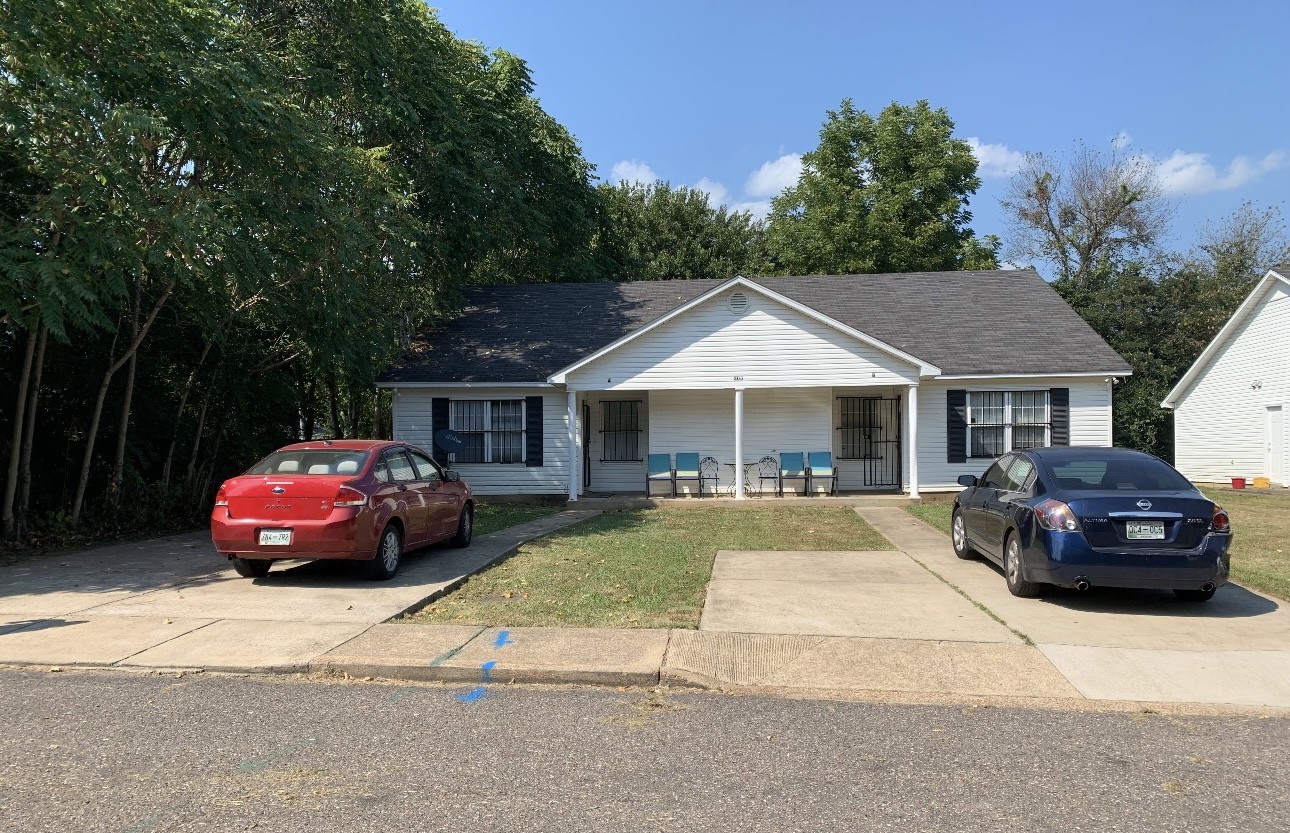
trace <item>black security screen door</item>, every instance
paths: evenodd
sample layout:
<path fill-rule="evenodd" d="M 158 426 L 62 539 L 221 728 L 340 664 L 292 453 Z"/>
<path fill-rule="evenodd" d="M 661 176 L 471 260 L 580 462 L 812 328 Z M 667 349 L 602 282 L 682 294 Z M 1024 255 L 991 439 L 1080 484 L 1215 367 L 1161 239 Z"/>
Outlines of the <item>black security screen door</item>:
<path fill-rule="evenodd" d="M 898 488 L 902 487 L 901 400 L 897 398 L 865 397 L 839 397 L 840 424 L 838 428 L 838 459 L 854 461 L 859 464 L 863 487 L 871 489 Z M 854 463 L 846 468 L 855 469 Z"/>

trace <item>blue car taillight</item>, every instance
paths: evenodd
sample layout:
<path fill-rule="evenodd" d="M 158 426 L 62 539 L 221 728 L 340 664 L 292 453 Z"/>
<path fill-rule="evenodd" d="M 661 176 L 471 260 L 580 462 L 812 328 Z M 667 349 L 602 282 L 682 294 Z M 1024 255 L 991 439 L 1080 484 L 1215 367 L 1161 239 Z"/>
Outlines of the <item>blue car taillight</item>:
<path fill-rule="evenodd" d="M 1080 531 L 1081 527 L 1078 519 L 1069 505 L 1061 501 L 1050 499 L 1037 504 L 1033 509 L 1040 527 L 1047 530 L 1070 531 Z"/>

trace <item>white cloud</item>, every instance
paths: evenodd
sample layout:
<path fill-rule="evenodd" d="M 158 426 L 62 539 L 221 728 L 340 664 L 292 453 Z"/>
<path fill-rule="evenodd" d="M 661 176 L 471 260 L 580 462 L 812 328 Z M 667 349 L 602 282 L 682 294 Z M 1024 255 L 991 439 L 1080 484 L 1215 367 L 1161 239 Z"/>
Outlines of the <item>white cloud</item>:
<path fill-rule="evenodd" d="M 1237 156 L 1229 164 L 1225 170 L 1221 170 L 1209 161 L 1208 154 L 1200 153 L 1189 153 L 1177 150 L 1165 160 L 1150 160 L 1162 186 L 1167 193 L 1179 195 L 1196 195 L 1218 190 L 1230 190 L 1248 183 L 1267 173 L 1290 165 L 1290 159 L 1285 152 L 1279 151 L 1269 153 L 1261 159 L 1253 160 L 1245 156 Z"/>
<path fill-rule="evenodd" d="M 755 200 L 737 201 L 727 206 L 728 212 L 732 213 L 745 212 L 749 213 L 756 219 L 765 219 L 769 214 L 771 210 L 771 201 L 767 199 L 765 200 Z"/>
<path fill-rule="evenodd" d="M 617 184 L 621 182 L 635 183 L 647 185 L 656 182 L 659 178 L 648 164 L 638 160 L 623 160 L 614 164 L 611 170 L 612 183 Z"/>
<path fill-rule="evenodd" d="M 728 203 L 730 196 L 729 189 L 720 183 L 705 177 L 699 180 L 693 187 L 697 190 L 704 191 L 707 195 L 707 200 L 710 207 L 717 208 Z"/>
<path fill-rule="evenodd" d="M 1111 141 L 1112 148 L 1116 151 L 1122 151 L 1131 145 L 1133 140 L 1131 135 L 1126 131 L 1121 130 Z"/>
<path fill-rule="evenodd" d="M 766 162 L 750 175 L 745 184 L 745 192 L 747 196 L 764 198 L 777 196 L 785 189 L 796 185 L 802 169 L 802 154 L 790 153 Z"/>
<path fill-rule="evenodd" d="M 1025 160 L 1025 154 L 1011 149 L 1003 144 L 985 143 L 976 137 L 967 137 L 965 141 L 969 144 L 979 163 L 978 172 L 980 176 L 990 178 L 1010 176 L 1020 169 Z"/>

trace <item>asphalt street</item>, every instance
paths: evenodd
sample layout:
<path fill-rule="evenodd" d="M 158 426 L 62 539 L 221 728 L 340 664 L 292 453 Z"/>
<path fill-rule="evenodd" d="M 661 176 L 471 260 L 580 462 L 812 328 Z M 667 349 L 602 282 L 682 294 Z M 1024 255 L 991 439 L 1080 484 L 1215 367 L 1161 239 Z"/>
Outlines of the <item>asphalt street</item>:
<path fill-rule="evenodd" d="M 0 828 L 6 831 L 319 831 L 897 831 L 1284 831 L 1290 828 L 1290 721 L 1283 717 L 1174 715 L 1151 712 L 1053 711 L 780 699 L 714 694 L 580 688 L 529 688 L 489 684 L 461 688 L 322 681 L 315 679 L 136 675 L 106 672 L 0 672 Z"/>

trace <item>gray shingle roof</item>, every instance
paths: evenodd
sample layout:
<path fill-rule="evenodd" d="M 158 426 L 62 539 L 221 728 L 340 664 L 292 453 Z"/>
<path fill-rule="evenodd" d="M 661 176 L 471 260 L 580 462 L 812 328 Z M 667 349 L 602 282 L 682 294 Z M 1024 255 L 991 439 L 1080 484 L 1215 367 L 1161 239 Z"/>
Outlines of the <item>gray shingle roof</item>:
<path fill-rule="evenodd" d="M 945 375 L 1005 374 L 1116 373 L 1132 369 L 1032 270 L 758 278 L 754 282 L 940 368 Z M 380 375 L 381 382 L 538 382 L 723 283 L 717 279 L 620 283 L 507 285 L 469 288 L 462 314 L 417 337 L 412 353 Z"/>

